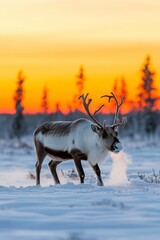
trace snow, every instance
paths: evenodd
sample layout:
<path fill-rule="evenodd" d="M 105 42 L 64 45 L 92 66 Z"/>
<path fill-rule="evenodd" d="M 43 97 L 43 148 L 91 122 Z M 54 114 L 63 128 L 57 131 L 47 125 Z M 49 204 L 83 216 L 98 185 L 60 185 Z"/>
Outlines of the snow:
<path fill-rule="evenodd" d="M 160 231 L 160 185 L 155 183 L 147 183 L 139 178 L 138 173 L 152 173 L 152 169 L 159 172 L 160 150 L 160 146 L 155 144 L 139 144 L 138 141 L 134 144 L 124 139 L 122 144 L 126 147 L 122 153 L 112 155 L 113 162 L 111 158 L 100 166 L 105 186 L 101 187 L 96 185 L 96 178 L 92 170 L 86 162 L 83 163 L 86 175 L 85 184 L 79 184 L 77 177 L 71 178 L 69 172 L 74 168 L 73 161 L 68 161 L 58 166 L 58 172 L 62 185 L 54 185 L 51 175 L 47 166 L 49 159 L 46 159 L 43 166 L 41 177 L 41 187 L 35 187 L 34 170 L 35 158 L 32 139 L 29 137 L 21 140 L 27 144 L 20 145 L 14 140 L 0 140 L 0 239 L 7 240 L 30 240 L 35 239 L 39 240 L 43 239 L 50 240 L 94 240 L 111 239 L 126 240 L 130 239 L 143 240 L 149 240 L 152 238 L 159 239 Z"/>

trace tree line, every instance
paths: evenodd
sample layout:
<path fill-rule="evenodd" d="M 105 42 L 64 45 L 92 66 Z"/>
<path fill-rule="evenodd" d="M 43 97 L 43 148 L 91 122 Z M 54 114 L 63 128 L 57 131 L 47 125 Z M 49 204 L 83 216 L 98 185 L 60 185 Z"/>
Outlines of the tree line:
<path fill-rule="evenodd" d="M 155 132 L 157 127 L 157 123 L 156 119 L 158 108 L 158 102 L 160 98 L 158 96 L 158 90 L 155 85 L 155 73 L 151 67 L 151 57 L 147 56 L 141 70 L 141 76 L 139 86 L 137 86 L 137 95 L 136 97 L 137 101 L 132 101 L 129 97 L 127 84 L 125 78 L 122 76 L 121 78 L 115 79 L 112 90 L 119 98 L 123 96 L 124 100 L 124 104 L 123 108 L 128 115 L 136 115 L 139 119 L 145 130 L 144 131 L 149 134 Z M 18 74 L 15 93 L 14 94 L 15 112 L 13 121 L 12 126 L 12 135 L 16 136 L 19 139 L 24 132 L 26 128 L 25 123 L 25 119 L 23 102 L 24 96 L 24 90 L 25 78 L 21 70 Z M 85 88 L 85 84 L 86 78 L 84 68 L 85 67 L 81 66 L 78 73 L 76 77 L 76 92 L 73 96 L 72 105 L 69 110 L 68 115 L 70 114 L 71 116 L 76 115 L 72 113 L 82 112 L 82 105 L 81 101 L 78 101 L 78 97 L 84 92 Z M 44 86 L 42 94 L 41 105 L 41 113 L 45 116 L 52 115 L 49 113 L 48 98 L 48 90 L 47 86 Z M 61 115 L 61 111 L 58 103 L 57 102 L 56 111 L 56 116 Z M 115 108 L 112 102 L 109 111 L 112 115 Z"/>

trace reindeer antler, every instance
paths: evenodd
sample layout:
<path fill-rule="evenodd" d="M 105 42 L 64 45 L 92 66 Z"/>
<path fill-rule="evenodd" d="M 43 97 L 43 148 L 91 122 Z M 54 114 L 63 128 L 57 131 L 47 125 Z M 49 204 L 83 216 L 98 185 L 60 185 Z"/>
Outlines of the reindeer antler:
<path fill-rule="evenodd" d="M 96 120 L 94 116 L 99 112 L 104 105 L 104 104 L 100 106 L 96 111 L 95 109 L 95 111 L 92 115 L 89 109 L 90 104 L 92 101 L 92 99 L 91 98 L 87 99 L 89 94 L 88 92 L 84 97 L 84 94 L 83 94 L 80 96 L 79 96 L 78 100 L 82 99 L 82 102 L 85 109 L 87 113 L 90 117 L 100 128 L 104 128 L 103 125 L 102 125 Z"/>
<path fill-rule="evenodd" d="M 118 101 L 114 93 L 112 92 L 111 91 L 111 95 L 104 95 L 100 97 L 104 98 L 102 97 L 106 97 L 108 98 L 108 102 L 110 102 L 112 98 L 113 99 L 114 99 L 116 103 L 116 109 L 113 125 L 111 126 L 116 127 L 121 126 L 127 123 L 127 117 L 123 117 L 122 120 L 122 121 L 121 123 L 118 117 L 120 108 L 122 105 L 124 101 L 124 99 L 125 98 L 121 97 L 121 101 L 119 104 Z"/>

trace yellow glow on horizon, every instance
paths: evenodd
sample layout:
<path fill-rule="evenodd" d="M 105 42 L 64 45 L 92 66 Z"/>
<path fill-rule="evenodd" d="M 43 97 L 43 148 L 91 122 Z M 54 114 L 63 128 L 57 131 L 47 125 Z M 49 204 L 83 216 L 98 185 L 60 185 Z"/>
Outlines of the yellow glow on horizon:
<path fill-rule="evenodd" d="M 120 0 L 115 0 L 111 1 L 105 0 L 88 0 L 84 1 L 80 0 L 33 0 L 16 0 L 12 1 L 8 0 L 0 0 L 1 7 L 0 12 L 1 19 L 0 24 L 0 46 L 1 50 L 0 59 L 0 112 L 14 112 L 14 106 L 13 97 L 16 86 L 17 75 L 19 70 L 23 70 L 26 80 L 24 84 L 25 92 L 24 104 L 26 112 L 30 112 L 41 111 L 41 104 L 42 92 L 45 84 L 49 90 L 49 103 L 50 111 L 54 111 L 57 101 L 62 109 L 67 109 L 72 103 L 73 96 L 76 92 L 76 87 L 75 83 L 80 65 L 84 66 L 86 78 L 85 87 L 85 92 L 90 92 L 98 106 L 99 96 L 107 93 L 111 91 L 116 78 L 124 77 L 127 83 L 130 99 L 135 99 L 137 88 L 140 81 L 140 70 L 143 64 L 146 55 L 150 55 L 153 68 L 156 72 L 155 83 L 160 95 L 160 57 L 159 53 L 160 45 L 160 32 L 158 28 L 160 25 L 160 13 L 159 15 L 160 4 L 159 0 Z"/>

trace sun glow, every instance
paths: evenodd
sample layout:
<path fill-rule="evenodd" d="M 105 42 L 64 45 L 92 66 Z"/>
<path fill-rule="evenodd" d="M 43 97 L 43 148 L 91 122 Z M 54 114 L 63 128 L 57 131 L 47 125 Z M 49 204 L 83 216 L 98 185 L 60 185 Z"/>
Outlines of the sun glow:
<path fill-rule="evenodd" d="M 70 107 L 72 107 L 73 97 L 76 92 L 76 77 L 81 65 L 84 65 L 86 79 L 84 91 L 89 92 L 93 98 L 93 109 L 101 103 L 100 96 L 110 92 L 113 88 L 113 85 L 116 78 L 124 77 L 127 84 L 128 93 L 130 100 L 135 100 L 136 93 L 140 78 L 140 70 L 147 53 L 151 56 L 153 68 L 156 72 L 155 80 L 155 84 L 158 89 L 158 94 L 160 94 L 160 69 L 159 71 L 160 59 L 159 53 L 160 45 L 160 32 L 157 28 L 160 24 L 160 16 L 158 10 L 160 6 L 159 0 L 149 1 L 133 1 L 121 0 L 108 1 L 102 0 L 100 3 L 94 0 L 80 1 L 69 0 L 37 1 L 26 0 L 18 1 L 0 0 L 1 7 L 0 12 L 1 17 L 0 26 L 0 45 L 1 49 L 0 64 L 0 85 L 1 89 L 0 100 L 0 113 L 5 112 L 14 113 L 14 107 L 13 97 L 16 86 L 16 79 L 19 70 L 23 70 L 24 75 L 26 78 L 24 86 L 25 90 L 24 106 L 26 113 L 41 112 L 41 101 L 44 84 L 49 90 L 48 94 L 49 102 L 49 110 L 54 111 L 58 102 L 62 111 L 67 112 Z"/>

